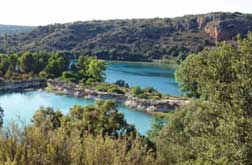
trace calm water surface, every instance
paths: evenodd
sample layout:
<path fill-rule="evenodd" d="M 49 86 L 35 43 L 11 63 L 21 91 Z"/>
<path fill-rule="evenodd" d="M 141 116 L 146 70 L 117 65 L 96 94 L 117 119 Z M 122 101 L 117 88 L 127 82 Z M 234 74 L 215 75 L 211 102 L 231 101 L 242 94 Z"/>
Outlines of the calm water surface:
<path fill-rule="evenodd" d="M 178 84 L 174 78 L 174 74 L 175 70 L 170 66 L 165 64 L 158 64 L 138 63 L 114 62 L 110 62 L 107 64 L 106 77 L 106 81 L 109 82 L 114 82 L 117 80 L 123 80 L 127 82 L 130 86 L 151 87 L 152 87 L 161 92 L 162 93 L 178 96 L 180 95 Z"/>
<path fill-rule="evenodd" d="M 43 91 L 33 91 L 20 93 L 19 92 L 0 95 L 0 104 L 4 110 L 4 122 L 5 124 L 12 120 L 16 120 L 20 118 L 28 123 L 37 109 L 42 106 L 47 107 L 52 107 L 60 110 L 65 114 L 69 113 L 69 108 L 75 105 L 87 105 L 95 103 L 91 100 L 78 98 L 70 96 L 60 95 L 56 95 L 56 94 Z M 145 113 L 132 110 L 123 106 L 119 106 L 119 112 L 123 113 L 128 123 L 134 124 L 137 130 L 142 134 L 144 134 L 150 129 L 152 120 L 153 117 Z"/>
<path fill-rule="evenodd" d="M 112 83 L 116 82 L 118 80 L 123 80 L 127 82 L 130 86 L 139 86 L 143 88 L 148 87 L 152 87 L 162 93 L 177 96 L 181 95 L 179 89 L 178 83 L 176 81 L 174 77 L 174 74 L 175 70 L 173 66 L 166 64 L 143 63 L 139 62 L 107 62 L 107 68 L 105 72 L 106 76 L 106 81 Z M 71 60 L 70 65 L 75 63 L 78 61 L 76 60 Z"/>
<path fill-rule="evenodd" d="M 178 85 L 174 78 L 174 69 L 166 65 L 162 65 L 141 63 L 131 63 L 113 62 L 109 62 L 107 66 L 106 75 L 106 82 L 114 82 L 117 80 L 124 80 L 131 86 L 152 87 L 163 93 L 174 95 L 180 95 Z M 70 96 L 64 96 L 46 92 L 44 91 L 31 91 L 33 92 L 16 93 L 12 93 L 0 95 L 0 104 L 4 110 L 4 122 L 7 123 L 11 120 L 16 120 L 19 118 L 25 120 L 28 124 L 34 113 L 38 108 L 42 106 L 46 107 L 50 107 L 61 110 L 64 114 L 68 113 L 70 107 L 74 105 L 86 105 L 95 103 L 91 100 L 77 98 Z M 128 123 L 134 124 L 137 130 L 142 134 L 144 134 L 150 129 L 152 120 L 153 117 L 145 113 L 132 110 L 123 106 L 119 106 L 119 111 L 123 113 Z"/>

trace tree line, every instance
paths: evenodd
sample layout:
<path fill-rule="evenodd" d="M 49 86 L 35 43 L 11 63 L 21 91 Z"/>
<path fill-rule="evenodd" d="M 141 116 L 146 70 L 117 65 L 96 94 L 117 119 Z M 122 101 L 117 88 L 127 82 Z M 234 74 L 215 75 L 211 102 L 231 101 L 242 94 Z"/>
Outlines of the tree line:
<path fill-rule="evenodd" d="M 80 81 L 85 82 L 98 82 L 103 81 L 105 76 L 103 72 L 106 68 L 105 61 L 98 60 L 94 57 L 80 55 L 76 63 L 70 64 L 70 59 L 64 56 L 64 54 L 60 52 L 54 52 L 50 53 L 42 52 L 37 52 L 33 53 L 29 52 L 25 52 L 21 54 L 0 54 L 0 77 L 4 79 L 24 79 L 37 77 L 46 78 L 61 78 L 67 81 L 78 82 Z"/>

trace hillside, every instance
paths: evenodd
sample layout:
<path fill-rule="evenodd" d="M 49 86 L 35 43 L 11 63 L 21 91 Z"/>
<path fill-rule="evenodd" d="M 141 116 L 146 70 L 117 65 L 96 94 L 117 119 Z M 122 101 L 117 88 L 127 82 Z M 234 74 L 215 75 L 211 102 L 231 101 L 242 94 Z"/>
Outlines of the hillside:
<path fill-rule="evenodd" d="M 169 56 L 183 56 L 191 52 L 197 52 L 201 50 L 206 46 L 211 46 L 215 45 L 215 41 L 232 40 L 237 34 L 246 35 L 248 31 L 252 30 L 252 14 L 230 13 L 223 13 L 213 13 L 198 15 L 190 15 L 171 19 L 167 18 L 120 20 L 96 21 L 78 22 L 62 24 L 56 24 L 45 26 L 41 26 L 36 28 L 31 32 L 24 34 L 12 35 L 0 38 L 0 51 L 2 52 L 34 51 L 43 50 L 50 51 L 54 51 L 58 50 L 73 53 L 82 53 L 95 55 L 102 59 L 125 60 L 145 60 L 158 59 Z"/>
<path fill-rule="evenodd" d="M 34 27 L 28 26 L 24 26 L 8 25 L 0 25 L 0 36 L 2 36 L 6 34 L 10 34 L 9 35 L 22 33 L 31 32 Z"/>

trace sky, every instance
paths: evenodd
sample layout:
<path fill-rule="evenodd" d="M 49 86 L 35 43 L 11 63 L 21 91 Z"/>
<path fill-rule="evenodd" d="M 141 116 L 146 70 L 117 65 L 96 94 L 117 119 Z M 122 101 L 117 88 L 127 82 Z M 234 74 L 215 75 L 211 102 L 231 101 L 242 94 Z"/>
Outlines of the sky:
<path fill-rule="evenodd" d="M 134 18 L 175 17 L 190 14 L 198 14 L 218 11 L 233 12 L 237 11 L 245 13 L 252 13 L 252 0 L 1 0 L 0 19 L 0 24 L 21 25 L 44 25 L 56 23 L 64 23 L 77 21 L 94 20 L 98 20 Z"/>

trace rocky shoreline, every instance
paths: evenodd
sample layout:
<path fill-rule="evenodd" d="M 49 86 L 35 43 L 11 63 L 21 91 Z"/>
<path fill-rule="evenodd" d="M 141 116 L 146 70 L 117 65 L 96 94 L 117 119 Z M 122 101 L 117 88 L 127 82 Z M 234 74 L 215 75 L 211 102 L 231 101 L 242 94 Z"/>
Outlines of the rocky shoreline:
<path fill-rule="evenodd" d="M 45 79 L 31 79 L 29 80 L 11 80 L 5 81 L 1 80 L 0 83 L 0 93 L 13 92 L 25 91 L 30 90 L 35 90 L 39 89 L 44 88 L 47 86 L 47 80 Z"/>
<path fill-rule="evenodd" d="M 98 91 L 84 87 L 79 86 L 81 85 L 71 83 L 67 83 L 63 81 L 48 79 L 50 80 L 42 79 L 32 79 L 28 80 L 22 80 L 4 81 L 0 81 L 0 93 L 13 92 L 17 92 L 30 90 L 34 90 L 43 89 L 60 94 L 69 95 L 82 98 L 98 100 L 96 99 L 102 99 L 106 100 L 108 99 L 113 100 L 118 103 L 122 104 L 130 108 L 133 108 L 137 110 L 142 111 L 153 114 L 153 113 L 160 112 L 164 113 L 167 112 L 172 111 L 181 106 L 187 104 L 188 101 L 183 99 L 175 98 L 157 100 L 151 99 L 143 99 L 134 97 L 128 93 L 124 94 L 111 93 Z"/>
<path fill-rule="evenodd" d="M 180 99 L 164 99 L 160 100 L 146 99 L 142 99 L 134 97 L 131 95 L 127 93 L 126 94 L 122 94 L 103 92 L 97 91 L 79 86 L 80 85 L 70 83 L 66 83 L 62 81 L 56 80 L 48 80 L 47 83 L 48 89 L 59 94 L 70 95 L 77 97 L 85 98 L 90 99 L 108 99 L 113 100 L 118 103 L 124 104 L 126 106 L 130 108 L 133 108 L 140 111 L 144 111 L 148 113 L 163 112 L 167 112 L 172 111 L 179 107 L 188 103 L 188 101 Z"/>

